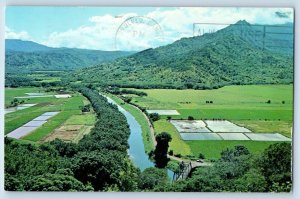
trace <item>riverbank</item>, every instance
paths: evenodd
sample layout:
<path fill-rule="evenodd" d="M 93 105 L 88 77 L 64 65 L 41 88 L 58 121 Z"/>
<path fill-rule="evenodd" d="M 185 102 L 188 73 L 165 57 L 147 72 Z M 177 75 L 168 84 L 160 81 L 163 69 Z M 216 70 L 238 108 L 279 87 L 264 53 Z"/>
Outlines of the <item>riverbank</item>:
<path fill-rule="evenodd" d="M 130 104 L 124 102 L 123 100 L 116 96 L 108 93 L 105 94 L 110 97 L 112 99 L 120 106 L 133 115 L 133 116 L 137 121 L 141 127 L 142 131 L 143 142 L 145 147 L 145 151 L 147 154 L 151 151 L 154 150 L 156 143 L 154 135 L 154 130 L 146 115 L 140 110 L 136 107 Z"/>

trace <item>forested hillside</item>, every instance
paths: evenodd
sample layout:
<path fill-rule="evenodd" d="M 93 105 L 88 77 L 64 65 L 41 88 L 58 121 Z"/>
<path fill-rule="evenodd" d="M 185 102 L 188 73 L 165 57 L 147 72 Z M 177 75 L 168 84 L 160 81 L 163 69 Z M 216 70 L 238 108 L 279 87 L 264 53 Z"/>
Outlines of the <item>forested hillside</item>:
<path fill-rule="evenodd" d="M 266 84 L 289 83 L 293 82 L 293 61 L 292 50 L 283 50 L 279 47 L 275 49 L 267 46 L 261 46 L 262 41 L 256 41 L 255 36 L 256 28 L 245 21 L 239 21 L 236 25 L 232 25 L 217 32 L 189 38 L 183 38 L 169 45 L 153 49 L 148 49 L 125 58 L 121 58 L 111 62 L 102 64 L 82 70 L 76 71 L 73 81 L 78 80 L 89 83 L 98 83 L 108 85 L 117 85 L 125 87 L 162 88 L 193 88 L 197 89 L 216 88 L 226 85 L 239 84 Z M 273 43 L 277 40 L 273 40 Z"/>
<path fill-rule="evenodd" d="M 13 40 L 7 39 L 5 45 L 6 43 L 6 49 L 5 62 L 6 72 L 14 73 L 27 72 L 38 70 L 72 70 L 82 68 L 109 61 L 132 54 L 134 52 L 118 51 L 110 51 L 90 50 L 84 49 L 62 48 L 52 48 L 29 41 Z"/>

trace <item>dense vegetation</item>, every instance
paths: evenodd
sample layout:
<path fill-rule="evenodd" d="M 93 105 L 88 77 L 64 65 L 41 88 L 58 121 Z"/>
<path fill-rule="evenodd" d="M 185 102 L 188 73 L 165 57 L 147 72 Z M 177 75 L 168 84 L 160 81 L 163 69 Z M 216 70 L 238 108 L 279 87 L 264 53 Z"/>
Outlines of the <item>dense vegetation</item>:
<path fill-rule="evenodd" d="M 114 61 L 102 64 L 82 70 L 76 71 L 73 81 L 79 80 L 84 82 L 97 83 L 114 86 L 142 88 L 176 88 L 181 89 L 185 88 L 204 89 L 218 88 L 225 85 L 254 84 L 275 84 L 280 83 L 284 84 L 293 82 L 293 60 L 292 53 L 285 53 L 281 50 L 279 51 L 261 47 L 255 40 L 255 36 L 256 29 L 244 20 L 217 32 L 200 36 L 189 38 L 183 38 L 171 44 L 157 48 L 145 50 L 124 58 L 120 58 Z"/>
<path fill-rule="evenodd" d="M 291 168 L 291 147 L 290 143 L 275 144 L 266 149 L 260 156 L 255 156 L 248 151 L 248 149 L 242 146 L 237 146 L 233 149 L 227 149 L 221 153 L 221 158 L 212 164 L 214 166 L 203 167 L 197 168 L 188 179 L 172 183 L 168 181 L 165 171 L 157 168 L 149 168 L 140 173 L 133 167 L 131 162 L 125 156 L 122 151 L 107 149 L 97 149 L 96 143 L 97 139 L 93 145 L 95 147 L 89 148 L 84 142 L 78 145 L 65 143 L 59 140 L 40 145 L 24 144 L 9 139 L 5 139 L 5 190 L 58 191 L 91 191 L 95 190 L 112 191 L 172 191 L 195 192 L 219 192 L 223 191 L 252 192 L 290 192 L 292 187 Z M 84 149 L 79 152 L 79 148 Z"/>
<path fill-rule="evenodd" d="M 117 87 L 110 87 L 106 88 L 106 91 L 112 94 L 117 95 L 129 94 L 133 94 L 141 97 L 143 96 L 147 96 L 147 93 L 141 91 L 135 90 L 125 89 L 121 89 Z"/>
<path fill-rule="evenodd" d="M 237 192 L 287 192 L 291 191 L 292 184 L 291 171 L 291 147 L 290 143 L 273 144 L 268 148 L 258 157 L 251 155 L 248 149 L 242 146 L 237 146 L 233 149 L 223 151 L 221 154 L 221 158 L 211 167 L 204 167 L 197 169 L 193 173 L 192 177 L 184 181 L 180 181 L 167 188 L 168 191 L 199 192 L 220 192 L 224 191 Z"/>
<path fill-rule="evenodd" d="M 6 175 L 5 190 L 30 190 L 51 191 L 66 190 L 64 191 L 105 190 L 132 191 L 137 189 L 137 183 L 138 171 L 132 164 L 127 155 L 128 143 L 127 141 L 130 133 L 125 117 L 118 111 L 116 106 L 109 104 L 105 98 L 101 96 L 95 91 L 85 88 L 81 88 L 80 92 L 89 99 L 97 115 L 97 121 L 94 128 L 78 144 L 66 143 L 58 140 L 40 145 L 24 144 L 19 143 L 6 137 L 5 150 L 5 169 Z"/>
<path fill-rule="evenodd" d="M 113 60 L 117 58 L 126 56 L 132 54 L 132 52 L 118 51 L 111 51 L 89 50 L 83 49 L 61 48 L 52 48 L 38 44 L 33 42 L 17 40 L 11 40 L 7 39 L 6 42 L 6 53 L 5 60 L 6 72 L 13 73 L 17 73 L 29 71 L 42 70 L 72 70 L 89 66 Z"/>

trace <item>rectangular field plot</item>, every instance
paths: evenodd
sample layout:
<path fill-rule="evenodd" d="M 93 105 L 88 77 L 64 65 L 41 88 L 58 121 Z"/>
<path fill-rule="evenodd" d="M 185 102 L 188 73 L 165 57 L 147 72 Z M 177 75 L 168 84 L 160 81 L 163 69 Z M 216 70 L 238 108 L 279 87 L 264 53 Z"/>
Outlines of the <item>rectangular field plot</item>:
<path fill-rule="evenodd" d="M 56 99 L 57 98 L 69 98 L 72 96 L 68 94 L 61 94 L 59 95 L 54 95 Z"/>
<path fill-rule="evenodd" d="M 214 133 L 180 133 L 181 138 L 184 140 L 222 140 L 220 136 L 218 134 Z"/>
<path fill-rule="evenodd" d="M 45 121 L 54 116 L 49 116 L 51 115 L 47 116 L 40 116 L 36 118 L 33 119 L 33 121 Z"/>
<path fill-rule="evenodd" d="M 210 129 L 214 132 L 235 132 L 246 133 L 251 132 L 250 130 L 243 127 L 237 126 L 237 125 L 226 120 L 219 120 L 221 121 L 215 120 L 205 120 L 206 123 L 209 129 Z"/>
<path fill-rule="evenodd" d="M 23 125 L 25 127 L 39 127 L 43 125 L 43 124 L 47 122 L 48 121 L 35 121 L 33 120 Z"/>
<path fill-rule="evenodd" d="M 59 113 L 60 112 L 45 112 L 45 113 L 40 116 L 53 116 Z"/>
<path fill-rule="evenodd" d="M 37 105 L 35 104 L 20 104 L 19 107 L 31 107 Z"/>
<path fill-rule="evenodd" d="M 160 115 L 180 115 L 180 113 L 176 110 L 147 110 L 147 113 L 151 114 L 152 113 L 158 113 Z"/>
<path fill-rule="evenodd" d="M 26 95 L 31 96 L 42 96 L 47 94 L 45 93 L 25 93 Z"/>
<path fill-rule="evenodd" d="M 80 135 L 80 133 L 84 131 L 86 127 L 83 125 L 65 125 L 60 127 L 56 129 L 55 130 L 55 131 L 44 138 L 43 141 L 51 141 L 57 139 L 57 138 L 66 141 L 71 141 L 73 140 Z"/>
<path fill-rule="evenodd" d="M 179 133 L 180 132 L 193 132 L 206 133 L 211 132 L 206 128 L 206 124 L 201 120 L 171 120 L 170 122 L 172 123 Z"/>
<path fill-rule="evenodd" d="M 220 136 L 225 140 L 249 140 L 249 138 L 242 133 L 218 133 L 219 137 Z"/>
<path fill-rule="evenodd" d="M 27 127 L 21 126 L 23 127 L 20 127 L 11 132 L 6 136 L 9 137 L 18 139 L 24 136 L 37 129 L 38 127 L 39 126 L 33 127 Z"/>
<path fill-rule="evenodd" d="M 251 140 L 256 141 L 291 141 L 291 139 L 284 136 L 278 133 L 267 134 L 263 134 L 259 133 L 259 134 L 250 133 L 246 133 L 246 134 Z"/>

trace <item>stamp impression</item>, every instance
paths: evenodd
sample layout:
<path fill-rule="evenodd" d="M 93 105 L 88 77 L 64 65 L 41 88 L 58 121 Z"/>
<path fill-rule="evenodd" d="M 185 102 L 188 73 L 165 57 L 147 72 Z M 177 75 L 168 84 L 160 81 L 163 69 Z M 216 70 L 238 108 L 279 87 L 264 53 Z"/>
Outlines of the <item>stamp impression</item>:
<path fill-rule="evenodd" d="M 158 22 L 153 19 L 149 17 L 143 16 L 134 16 L 128 18 L 121 23 L 116 32 L 115 37 L 115 49 L 117 50 L 140 51 L 145 49 L 150 48 L 158 47 L 164 40 L 164 36 L 163 31 L 161 27 Z"/>

